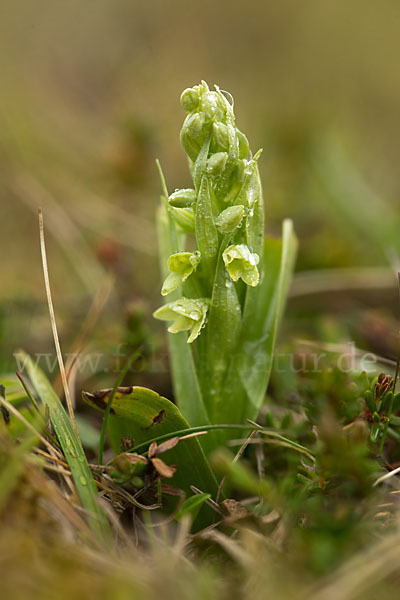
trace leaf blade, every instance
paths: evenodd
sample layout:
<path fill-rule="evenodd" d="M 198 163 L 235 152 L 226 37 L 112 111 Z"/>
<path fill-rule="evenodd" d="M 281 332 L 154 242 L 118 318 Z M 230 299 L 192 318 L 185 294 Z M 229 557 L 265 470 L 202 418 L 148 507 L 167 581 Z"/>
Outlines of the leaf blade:
<path fill-rule="evenodd" d="M 264 251 L 264 278 L 260 285 L 259 289 L 249 290 L 244 310 L 241 343 L 243 344 L 245 360 L 241 361 L 238 369 L 243 385 L 246 390 L 253 409 L 245 416 L 252 419 L 256 418 L 261 407 L 271 372 L 275 345 L 280 322 L 282 317 L 293 270 L 297 251 L 297 241 L 293 229 L 293 223 L 289 220 L 285 220 L 283 224 L 282 242 L 266 239 Z"/>
<path fill-rule="evenodd" d="M 209 418 L 200 388 L 193 357 L 192 349 L 187 342 L 187 334 L 183 332 L 175 334 L 167 334 L 174 392 L 176 402 L 183 416 L 192 426 L 210 424 Z M 157 214 L 157 225 L 162 277 L 168 275 L 167 266 L 168 257 L 173 253 L 173 241 L 170 236 L 168 217 L 165 210 L 162 206 Z M 205 450 L 210 442 L 204 438 L 202 444 Z M 169 298 L 179 298 L 179 292 L 174 292 Z"/>
<path fill-rule="evenodd" d="M 229 398 L 229 402 L 220 402 L 213 421 L 218 423 L 231 422 L 243 423 L 247 419 L 256 419 L 264 398 L 272 367 L 274 350 L 280 321 L 282 316 L 296 253 L 297 244 L 291 221 L 284 221 L 282 240 L 266 239 L 264 249 L 264 276 L 258 287 L 247 288 L 245 305 L 242 320 L 241 331 L 235 352 L 233 352 L 222 394 L 225 399 Z M 221 441 L 226 439 L 226 435 L 220 434 Z"/>
<path fill-rule="evenodd" d="M 120 420 L 124 425 L 124 433 L 135 439 L 135 445 L 145 442 L 156 436 L 160 436 L 182 430 L 189 430 L 190 426 L 180 412 L 177 406 L 167 399 L 149 389 L 138 386 L 132 386 L 125 388 L 118 388 L 113 399 L 110 414 L 110 428 L 114 427 L 118 436 Z M 195 437 L 184 441 L 168 451 L 168 463 L 176 461 L 178 469 L 172 480 L 173 485 L 179 487 L 188 493 L 191 485 L 195 485 L 204 491 L 215 495 L 217 491 L 217 482 L 198 439 Z M 113 390 L 102 390 L 93 394 L 83 391 L 83 399 L 92 406 L 103 411 L 107 408 Z"/>

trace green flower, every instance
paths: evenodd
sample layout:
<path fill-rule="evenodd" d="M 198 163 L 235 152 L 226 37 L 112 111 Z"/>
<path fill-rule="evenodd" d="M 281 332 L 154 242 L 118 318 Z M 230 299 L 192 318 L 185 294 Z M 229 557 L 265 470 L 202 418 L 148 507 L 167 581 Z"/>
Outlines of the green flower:
<path fill-rule="evenodd" d="M 173 322 L 167 330 L 171 333 L 176 333 L 191 330 L 190 336 L 188 338 L 187 343 L 193 342 L 198 336 L 205 323 L 208 306 L 208 299 L 198 299 L 181 298 L 178 300 L 164 305 L 154 312 L 153 316 L 160 320 Z"/>
<path fill-rule="evenodd" d="M 165 280 L 162 288 L 161 293 L 164 296 L 169 294 L 179 287 L 196 269 L 200 261 L 200 252 L 193 252 L 195 253 L 187 252 L 182 252 L 171 255 L 168 260 L 168 268 L 170 273 Z"/>
<path fill-rule="evenodd" d="M 225 249 L 223 253 L 223 260 L 230 276 L 233 281 L 238 281 L 240 277 L 246 284 L 255 287 L 259 282 L 259 273 L 256 265 L 259 263 L 259 257 L 256 253 L 252 253 L 246 244 L 241 244 L 239 245 L 232 245 Z"/>

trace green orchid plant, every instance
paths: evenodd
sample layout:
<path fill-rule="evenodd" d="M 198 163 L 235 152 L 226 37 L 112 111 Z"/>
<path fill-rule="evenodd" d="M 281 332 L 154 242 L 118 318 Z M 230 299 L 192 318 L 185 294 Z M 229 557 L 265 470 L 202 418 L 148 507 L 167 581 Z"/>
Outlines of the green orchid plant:
<path fill-rule="evenodd" d="M 157 222 L 162 275 L 161 294 L 166 303 L 154 312 L 155 318 L 168 322 L 170 359 L 175 403 L 151 390 L 139 386 L 119 387 L 82 393 L 85 402 L 104 413 L 102 433 L 106 431 L 116 457 L 112 463 L 119 477 L 128 478 L 142 492 L 152 490 L 159 498 L 173 489 L 160 481 L 165 477 L 185 494 L 190 505 L 193 501 L 193 486 L 204 493 L 196 501 L 196 508 L 209 497 L 218 498 L 222 492 L 207 457 L 230 438 L 239 436 L 255 426 L 247 421 L 256 419 L 264 400 L 272 366 L 276 338 L 293 270 L 297 245 L 291 221 L 284 221 L 282 240 L 264 238 L 264 205 L 258 166 L 261 150 L 252 156 L 246 136 L 236 127 L 232 97 L 218 88 L 211 90 L 205 82 L 182 92 L 181 103 L 187 114 L 181 132 L 181 143 L 188 157 L 194 187 L 176 190 L 169 195 L 160 165 L 162 193 Z M 203 505 L 193 525 L 194 529 L 209 525 L 215 519 L 211 509 Z M 154 448 L 163 448 L 166 463 L 156 470 Z M 102 462 L 103 434 L 99 446 L 99 462 Z"/>
<path fill-rule="evenodd" d="M 163 175 L 160 168 L 163 190 L 158 217 L 158 229 L 161 263 L 164 280 L 161 292 L 168 302 L 153 313 L 156 318 L 170 323 L 168 329 L 172 373 L 176 402 L 183 416 L 192 426 L 245 423 L 247 419 L 255 419 L 262 405 L 271 369 L 277 330 L 284 306 L 296 254 L 296 242 L 291 222 L 284 221 L 282 240 L 264 239 L 264 205 L 258 165 L 261 149 L 253 157 L 247 138 L 236 126 L 232 96 L 216 87 L 212 91 L 203 80 L 199 85 L 186 89 L 181 96 L 181 105 L 187 114 L 181 130 L 181 143 L 187 157 L 194 186 L 168 193 Z M 207 453 L 223 442 L 228 434 L 224 430 L 202 442 Z"/>

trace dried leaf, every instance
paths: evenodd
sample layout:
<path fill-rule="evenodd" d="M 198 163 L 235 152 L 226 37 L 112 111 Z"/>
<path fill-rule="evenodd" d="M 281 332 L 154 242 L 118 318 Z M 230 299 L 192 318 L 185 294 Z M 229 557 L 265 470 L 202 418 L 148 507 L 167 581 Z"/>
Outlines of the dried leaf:
<path fill-rule="evenodd" d="M 156 442 L 152 442 L 149 447 L 148 453 L 148 457 L 151 459 L 157 455 L 157 444 Z"/>
<path fill-rule="evenodd" d="M 162 477 L 170 478 L 174 475 L 176 471 L 176 467 L 174 466 L 167 465 L 162 459 L 157 458 L 153 458 L 151 461 L 153 466 Z"/>
<path fill-rule="evenodd" d="M 158 447 L 156 451 L 155 456 L 159 456 L 158 455 L 167 451 L 173 448 L 178 444 L 180 440 L 179 436 L 177 436 L 172 438 L 161 443 Z"/>
<path fill-rule="evenodd" d="M 120 455 L 126 459 L 130 464 L 134 465 L 138 463 L 147 464 L 148 462 L 149 461 L 145 457 L 135 453 L 124 453 L 126 454 Z"/>

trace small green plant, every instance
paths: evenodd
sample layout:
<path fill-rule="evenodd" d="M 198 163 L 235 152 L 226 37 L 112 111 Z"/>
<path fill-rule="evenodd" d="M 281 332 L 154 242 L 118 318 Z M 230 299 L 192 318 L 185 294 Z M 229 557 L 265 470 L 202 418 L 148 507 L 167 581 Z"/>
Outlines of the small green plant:
<path fill-rule="evenodd" d="M 153 313 L 156 318 L 169 322 L 169 339 L 173 381 L 177 404 L 183 415 L 192 426 L 225 423 L 245 423 L 247 419 L 256 419 L 264 398 L 271 368 L 277 329 L 282 313 L 296 253 L 296 242 L 290 220 L 283 224 L 283 241 L 264 239 L 264 205 L 258 166 L 261 149 L 253 157 L 247 137 L 236 127 L 232 96 L 216 87 L 213 92 L 204 81 L 199 85 L 185 90 L 181 96 L 181 105 L 187 113 L 181 132 L 181 143 L 188 157 L 194 187 L 168 193 L 162 173 L 163 193 L 158 217 L 161 263 L 164 280 L 161 293 L 169 301 Z M 229 434 L 222 432 L 203 441 L 206 451 L 211 450 Z"/>
<path fill-rule="evenodd" d="M 161 291 L 167 302 L 154 313 L 156 318 L 169 322 L 169 344 L 176 404 L 152 391 L 138 386 L 82 394 L 85 401 L 110 416 L 107 426 L 112 447 L 117 455 L 115 465 L 117 477 L 138 482 L 139 472 L 145 471 L 144 490 L 154 484 L 165 490 L 160 478 L 167 477 L 187 495 L 191 495 L 193 484 L 205 494 L 218 497 L 218 484 L 206 456 L 241 431 L 253 428 L 246 420 L 256 419 L 263 403 L 270 374 L 277 331 L 284 306 L 296 254 L 296 241 L 290 220 L 284 223 L 282 240 L 264 238 L 264 207 L 258 165 L 261 150 L 252 157 L 247 139 L 236 126 L 231 96 L 217 88 L 213 91 L 204 82 L 183 92 L 180 103 L 188 113 L 181 130 L 181 142 L 188 156 L 194 188 L 177 190 L 169 195 L 160 167 L 163 191 L 158 217 L 159 247 L 164 280 Z M 147 456 L 145 468 L 141 454 L 173 436 L 182 441 L 177 445 L 173 444 L 166 453 L 167 468 L 154 469 L 154 457 Z M 200 515 L 202 525 L 210 524 L 203 508 Z M 124 439 L 133 440 L 127 452 L 121 443 Z M 191 436 L 207 432 L 200 437 Z"/>
<path fill-rule="evenodd" d="M 396 380 L 382 372 L 378 377 L 373 379 L 368 388 L 363 395 L 365 406 L 363 417 L 369 424 L 370 428 L 370 441 L 379 444 L 380 453 L 382 452 L 386 437 L 390 437 L 398 442 L 400 438 L 396 429 L 400 424 L 400 419 L 397 414 L 400 408 L 400 393 L 395 393 L 396 384 Z"/>

